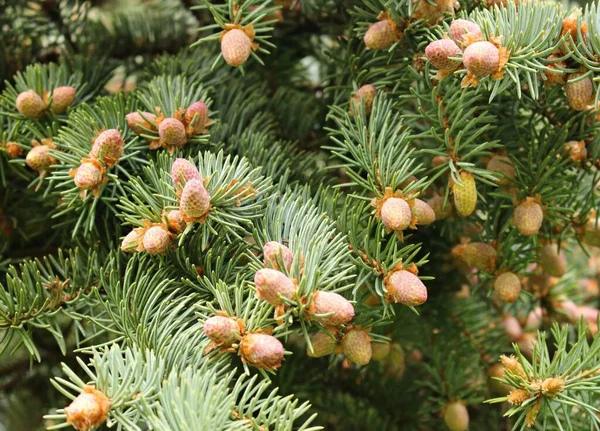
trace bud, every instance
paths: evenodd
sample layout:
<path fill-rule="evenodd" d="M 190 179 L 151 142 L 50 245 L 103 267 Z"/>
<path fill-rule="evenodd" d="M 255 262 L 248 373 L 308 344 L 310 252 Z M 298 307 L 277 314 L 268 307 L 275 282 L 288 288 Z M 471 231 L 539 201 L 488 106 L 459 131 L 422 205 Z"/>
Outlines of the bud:
<path fill-rule="evenodd" d="M 442 220 L 452 215 L 453 211 L 453 207 L 451 202 L 448 200 L 444 206 L 444 196 L 438 195 L 437 194 L 427 201 L 427 202 L 434 212 L 436 220 Z"/>
<path fill-rule="evenodd" d="M 90 386 L 86 385 L 78 396 L 73 400 L 69 406 L 65 407 L 64 412 L 66 416 L 66 422 L 74 427 L 77 431 L 89 431 L 98 428 L 105 420 L 110 408 L 110 401 L 103 393 Z"/>
<path fill-rule="evenodd" d="M 9 158 L 13 159 L 21 156 L 23 152 L 23 148 L 16 143 L 12 142 L 8 141 L 10 142 L 6 142 L 4 150 L 8 158 Z"/>
<path fill-rule="evenodd" d="M 521 290 L 521 284 L 519 279 L 517 275 L 511 272 L 505 272 L 496 277 L 494 284 L 494 290 L 499 298 L 506 303 L 511 303 L 515 302 L 518 298 L 520 294 Z"/>
<path fill-rule="evenodd" d="M 196 218 L 204 216 L 210 210 L 210 196 L 208 192 L 205 188 L 202 181 L 198 179 L 190 179 L 185 185 L 182 192 L 180 202 L 180 209 L 188 217 Z"/>
<path fill-rule="evenodd" d="M 289 248 L 282 244 L 276 241 L 271 241 L 266 243 L 263 247 L 263 259 L 265 267 L 280 270 L 279 262 L 283 262 L 285 268 L 289 271 L 292 265 L 294 256 L 292 252 Z"/>
<path fill-rule="evenodd" d="M 487 165 L 487 170 L 495 172 L 499 174 L 497 181 L 498 185 L 506 186 L 512 183 L 516 175 L 516 171 L 509 158 L 505 156 L 495 155 L 490 159 Z"/>
<path fill-rule="evenodd" d="M 515 208 L 513 216 L 513 222 L 521 234 L 525 236 L 529 236 L 536 235 L 540 229 L 544 218 L 544 214 L 541 205 L 532 198 L 529 197 Z"/>
<path fill-rule="evenodd" d="M 565 89 L 568 102 L 572 109 L 578 111 L 582 111 L 588 108 L 589 105 L 593 96 L 593 92 L 594 88 L 592 80 L 589 76 L 574 82 L 573 81 L 581 77 L 584 73 L 576 73 L 568 75 L 566 84 L 565 85 Z"/>
<path fill-rule="evenodd" d="M 539 262 L 545 274 L 555 277 L 562 277 L 566 273 L 567 267 L 566 257 L 562 251 L 559 253 L 557 244 L 547 243 L 540 249 Z"/>
<path fill-rule="evenodd" d="M 284 348 L 280 341 L 274 337 L 270 335 L 259 333 L 251 333 L 244 336 L 240 343 L 240 350 L 243 360 L 258 368 L 270 370 L 274 370 L 280 367 L 284 357 Z"/>
<path fill-rule="evenodd" d="M 167 221 L 170 229 L 174 232 L 178 234 L 182 233 L 186 227 L 186 223 L 184 219 L 180 210 L 171 210 L 167 215 Z"/>
<path fill-rule="evenodd" d="M 354 318 L 354 307 L 347 299 L 337 293 L 325 291 L 316 291 L 313 296 L 313 300 L 309 310 L 312 319 L 320 323 L 325 326 L 336 327 L 349 322 Z M 329 314 L 328 316 L 316 316 L 314 315 Z"/>
<path fill-rule="evenodd" d="M 313 349 L 312 352 L 307 346 L 307 356 L 315 358 L 326 356 L 334 353 L 337 346 L 337 339 L 326 332 L 321 331 L 314 334 L 310 337 L 311 344 Z M 330 330 L 334 335 L 338 331 Z"/>
<path fill-rule="evenodd" d="M 41 97 L 33 90 L 28 90 L 19 94 L 16 99 L 16 107 L 20 114 L 30 119 L 36 119 L 40 118 L 45 108 L 45 105 Z"/>
<path fill-rule="evenodd" d="M 522 366 L 514 355 L 509 356 L 501 355 L 500 358 L 501 363 L 505 371 L 517 377 L 522 377 L 520 378 L 526 379 L 526 374 Z"/>
<path fill-rule="evenodd" d="M 455 19 L 450 24 L 450 36 L 453 41 L 460 47 L 464 47 L 464 37 L 468 32 L 472 35 L 474 39 L 478 39 L 482 38 L 481 28 L 475 23 L 471 21 L 462 19 Z"/>
<path fill-rule="evenodd" d="M 449 39 L 442 39 L 431 42 L 424 51 L 428 61 L 435 67 L 440 70 L 450 71 L 454 71 L 460 66 L 461 62 L 460 60 L 453 60 L 449 57 L 458 57 L 462 52 L 455 42 Z"/>
<path fill-rule="evenodd" d="M 490 42 L 486 41 L 481 41 L 479 42 L 475 42 L 466 47 L 463 54 L 463 62 L 467 70 L 469 71 L 478 77 L 487 77 L 498 69 L 500 60 L 500 54 L 498 48 Z"/>
<path fill-rule="evenodd" d="M 281 296 L 291 300 L 295 291 L 295 284 L 291 279 L 281 272 L 274 269 L 264 268 L 256 272 L 254 278 L 256 289 L 256 297 L 266 301 L 275 306 L 282 304 Z"/>
<path fill-rule="evenodd" d="M 113 167 L 119 160 L 123 153 L 124 145 L 124 141 L 122 140 L 120 132 L 116 129 L 108 129 L 99 134 L 95 139 L 89 156 L 98 159 L 101 157 L 105 164 L 109 167 Z"/>
<path fill-rule="evenodd" d="M 466 217 L 470 216 L 474 211 L 477 205 L 477 192 L 475 179 L 473 175 L 469 172 L 461 170 L 460 173 L 460 178 L 462 185 L 452 181 L 451 187 L 454 198 L 454 205 L 457 211 L 461 216 Z"/>
<path fill-rule="evenodd" d="M 545 71 L 544 75 L 546 79 L 544 82 L 545 86 L 558 85 L 565 85 L 566 73 L 562 71 L 558 68 L 564 68 L 568 67 L 564 61 L 559 61 L 557 62 L 550 62 L 545 66 L 549 69 L 556 71 L 556 73 Z M 560 56 L 555 54 L 551 54 L 548 58 L 549 61 L 556 60 L 560 58 Z"/>
<path fill-rule="evenodd" d="M 524 327 L 525 331 L 532 331 L 536 330 L 540 328 L 542 323 L 543 313 L 541 306 L 537 306 L 527 314 L 526 321 Z"/>
<path fill-rule="evenodd" d="M 508 401 L 510 405 L 520 405 L 532 396 L 526 390 L 522 389 L 514 389 L 509 393 L 507 402 Z"/>
<path fill-rule="evenodd" d="M 350 98 L 350 113 L 353 115 L 358 115 L 360 111 L 361 101 L 364 101 L 365 107 L 365 112 L 367 116 L 371 114 L 374 99 L 377 93 L 377 90 L 374 85 L 368 84 L 359 88 L 354 95 Z"/>
<path fill-rule="evenodd" d="M 371 25 L 364 36 L 364 42 L 367 48 L 367 49 L 378 50 L 385 50 L 390 48 L 398 39 L 392 22 L 388 19 L 384 19 Z"/>
<path fill-rule="evenodd" d="M 172 148 L 180 148 L 184 146 L 187 141 L 187 135 L 186 137 L 185 127 L 182 122 L 175 118 L 166 118 L 159 124 L 158 129 L 159 136 L 161 145 Z"/>
<path fill-rule="evenodd" d="M 244 64 L 248 59 L 252 51 L 252 41 L 248 35 L 243 31 L 239 29 L 233 29 L 226 32 L 221 39 L 221 52 L 227 64 L 234 67 L 238 67 Z"/>
<path fill-rule="evenodd" d="M 581 240 L 585 245 L 596 247 L 600 247 L 600 220 L 597 226 L 595 217 L 591 217 L 586 223 L 583 229 L 583 235 Z"/>
<path fill-rule="evenodd" d="M 76 89 L 70 86 L 62 86 L 54 89 L 52 93 L 52 100 L 50 106 L 51 111 L 57 114 L 64 113 L 67 109 L 73 102 L 75 98 L 76 93 Z"/>
<path fill-rule="evenodd" d="M 48 170 L 50 166 L 57 163 L 56 159 L 50 155 L 50 147 L 46 145 L 39 145 L 32 148 L 28 153 L 26 157 L 26 164 L 32 169 L 39 172 L 43 172 Z"/>
<path fill-rule="evenodd" d="M 469 416 L 468 411 L 465 405 L 461 402 L 451 402 L 446 404 L 444 408 L 444 414 L 443 419 L 450 431 L 466 431 L 469 426 Z"/>
<path fill-rule="evenodd" d="M 508 336 L 512 341 L 516 341 L 522 337 L 523 331 L 520 323 L 513 315 L 507 315 L 502 318 L 502 323 Z"/>
<path fill-rule="evenodd" d="M 564 380 L 558 377 L 549 378 L 545 379 L 542 383 L 542 390 L 545 396 L 553 398 L 559 393 L 564 390 Z"/>
<path fill-rule="evenodd" d="M 407 228 L 410 224 L 412 217 L 411 208 L 405 200 L 401 198 L 395 198 L 393 197 L 386 199 L 381 208 L 381 220 L 386 228 L 395 231 L 401 231 Z"/>
<path fill-rule="evenodd" d="M 195 133 L 201 133 L 205 131 L 209 121 L 208 116 L 208 108 L 204 101 L 197 101 L 192 104 L 186 109 L 185 116 L 185 120 L 187 124 L 191 126 L 192 120 L 196 119 L 193 125 L 193 129 Z"/>
<path fill-rule="evenodd" d="M 388 343 L 372 343 L 371 348 L 372 352 L 371 359 L 377 361 L 382 361 L 386 359 L 390 353 L 391 349 L 391 345 Z"/>
<path fill-rule="evenodd" d="M 142 239 L 137 229 L 133 229 L 130 233 L 126 235 L 121 244 L 121 250 L 125 252 L 135 252 L 140 248 Z"/>
<path fill-rule="evenodd" d="M 425 286 L 419 278 L 411 272 L 404 270 L 400 270 L 398 271 L 394 271 L 387 279 L 385 283 L 387 291 L 387 297 L 390 302 L 399 303 L 408 306 L 419 306 L 426 302 L 427 298 L 427 290 Z"/>
<path fill-rule="evenodd" d="M 426 202 L 419 199 L 414 199 L 413 205 L 411 209 L 412 216 L 416 218 L 416 225 L 426 225 L 431 223 L 436 220 L 436 215 L 433 209 Z"/>
<path fill-rule="evenodd" d="M 372 355 L 371 338 L 364 329 L 353 328 L 344 335 L 341 342 L 342 351 L 348 360 L 359 365 L 365 365 L 369 363 Z"/>
<path fill-rule="evenodd" d="M 181 158 L 177 158 L 173 163 L 171 169 L 171 178 L 177 191 L 182 190 L 186 182 L 193 179 L 197 180 L 201 180 L 200 174 L 196 166 L 186 159 Z"/>
<path fill-rule="evenodd" d="M 485 243 L 479 242 L 470 242 L 472 243 L 460 244 L 452 248 L 452 255 L 464 262 L 469 268 L 475 268 L 481 271 L 490 272 L 490 273 L 494 271 L 496 267 L 496 257 L 497 253 L 494 247 Z"/>
<path fill-rule="evenodd" d="M 570 141 L 565 144 L 565 151 L 569 153 L 569 156 L 573 162 L 580 163 L 584 161 L 587 157 L 587 151 L 586 146 L 584 141 Z"/>
<path fill-rule="evenodd" d="M 240 339 L 240 333 L 241 335 L 240 327 L 237 321 L 230 317 L 216 315 L 211 317 L 204 322 L 203 329 L 204 334 L 212 341 L 217 344 L 229 347 Z"/>
<path fill-rule="evenodd" d="M 141 114 L 137 112 L 132 112 L 126 115 L 126 121 L 129 128 L 137 134 L 142 134 L 147 132 L 143 128 L 152 130 L 154 127 L 154 123 L 156 116 L 149 112 L 142 112 Z"/>
<path fill-rule="evenodd" d="M 146 231 L 143 237 L 143 246 L 145 250 L 151 255 L 162 254 L 166 251 L 171 243 L 171 238 L 169 232 L 161 226 L 153 226 Z"/>
<path fill-rule="evenodd" d="M 103 174 L 101 165 L 94 161 L 89 161 L 81 164 L 77 169 L 74 176 L 74 182 L 76 186 L 80 189 L 85 190 L 95 189 L 102 183 L 103 179 Z"/>

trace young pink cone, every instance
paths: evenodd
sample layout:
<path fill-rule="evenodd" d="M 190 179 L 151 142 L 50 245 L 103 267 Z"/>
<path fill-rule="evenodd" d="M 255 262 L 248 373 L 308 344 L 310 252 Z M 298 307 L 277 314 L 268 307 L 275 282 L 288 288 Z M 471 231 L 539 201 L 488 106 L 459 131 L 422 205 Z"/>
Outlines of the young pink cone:
<path fill-rule="evenodd" d="M 243 31 L 239 29 L 233 29 L 226 32 L 221 39 L 221 52 L 227 64 L 234 67 L 238 67 L 244 64 L 248 59 L 252 51 L 252 41 L 248 35 Z"/>
<path fill-rule="evenodd" d="M 103 175 L 101 167 L 97 163 L 89 162 L 83 162 L 77 169 L 75 173 L 74 180 L 75 185 L 80 189 L 85 190 L 93 189 L 97 187 L 102 183 L 103 179 Z"/>
<path fill-rule="evenodd" d="M 258 368 L 270 370 L 274 370 L 280 367 L 284 359 L 284 347 L 278 339 L 270 335 L 259 333 L 251 333 L 244 336 L 241 341 L 239 350 L 243 359 L 247 362 Z"/>
<path fill-rule="evenodd" d="M 476 40 L 482 37 L 481 29 L 477 24 L 471 21 L 462 19 L 456 19 L 451 22 L 450 27 L 450 36 L 453 41 L 460 47 L 464 47 L 464 36 L 469 32 Z"/>
<path fill-rule="evenodd" d="M 416 225 L 426 225 L 432 223 L 436 220 L 436 216 L 434 210 L 430 207 L 428 203 L 419 199 L 414 199 L 414 203 L 411 209 L 412 216 L 416 218 Z"/>
<path fill-rule="evenodd" d="M 191 126 L 192 120 L 196 119 L 193 125 L 193 129 L 195 133 L 200 133 L 205 131 L 208 124 L 209 123 L 208 114 L 209 113 L 208 108 L 204 101 L 197 101 L 190 105 L 186 110 L 185 114 L 185 118 L 186 124 Z"/>
<path fill-rule="evenodd" d="M 316 291 L 313 296 L 312 303 L 309 310 L 312 319 L 326 326 L 336 327 L 351 321 L 355 314 L 353 305 L 345 298 L 337 293 L 325 291 Z M 333 313 L 329 315 L 322 317 L 314 315 L 328 314 L 329 313 Z"/>
<path fill-rule="evenodd" d="M 565 90 L 568 102 L 572 109 L 579 111 L 586 110 L 590 104 L 592 100 L 594 88 L 592 80 L 589 76 L 585 78 L 574 81 L 583 75 L 583 73 L 568 74 L 566 85 L 565 83 Z"/>
<path fill-rule="evenodd" d="M 132 112 L 126 115 L 126 121 L 129 128 L 133 130 L 136 134 L 140 134 L 147 133 L 143 128 L 152 130 L 155 127 L 154 124 L 156 117 L 155 115 L 149 112 L 144 112 L 141 114 L 137 112 Z"/>
<path fill-rule="evenodd" d="M 359 88 L 353 96 L 351 96 L 350 103 L 350 111 L 351 115 L 358 115 L 360 111 L 361 102 L 365 101 L 364 102 L 365 106 L 365 112 L 367 116 L 371 113 L 374 100 L 377 94 L 377 90 L 375 86 L 371 84 L 367 84 Z"/>
<path fill-rule="evenodd" d="M 187 138 L 184 124 L 176 118 L 166 118 L 158 125 L 158 132 L 161 145 L 172 148 L 180 148 L 184 146 L 187 141 Z"/>
<path fill-rule="evenodd" d="M 40 118 L 44 110 L 45 106 L 42 97 L 37 94 L 34 90 L 28 90 L 19 94 L 16 99 L 16 107 L 19 112 L 24 116 L 30 119 L 36 119 Z"/>
<path fill-rule="evenodd" d="M 264 268 L 256 272 L 254 278 L 256 289 L 256 297 L 266 301 L 275 306 L 282 304 L 281 296 L 291 300 L 295 291 L 295 284 L 291 279 L 281 272 L 274 269 Z"/>
<path fill-rule="evenodd" d="M 512 163 L 508 157 L 499 155 L 494 155 L 490 160 L 487 165 L 487 170 L 495 172 L 499 174 L 498 176 L 497 183 L 499 185 L 505 186 L 511 184 L 514 179 L 516 175 L 516 171 Z"/>
<path fill-rule="evenodd" d="M 234 319 L 229 317 L 216 315 L 218 316 L 213 316 L 206 320 L 203 326 L 203 331 L 206 336 L 219 345 L 222 345 L 228 347 L 237 342 L 240 338 L 241 333 L 239 323 Z"/>
<path fill-rule="evenodd" d="M 538 233 L 542 225 L 544 217 L 543 211 L 541 205 L 532 198 L 528 198 L 514 209 L 513 222 L 521 234 L 525 236 L 532 236 Z"/>
<path fill-rule="evenodd" d="M 444 408 L 444 421 L 450 431 L 466 431 L 469 427 L 469 416 L 468 411 L 466 407 L 463 403 L 459 402 L 449 402 Z"/>
<path fill-rule="evenodd" d="M 545 274 L 555 277 L 561 277 L 567 272 L 567 262 L 563 251 L 558 252 L 558 245 L 549 243 L 543 246 L 540 250 L 539 257 L 539 262 Z"/>
<path fill-rule="evenodd" d="M 52 100 L 50 106 L 50 110 L 55 113 L 58 114 L 64 113 L 67 109 L 73 102 L 75 98 L 76 93 L 76 89 L 70 86 L 62 86 L 54 89 L 52 93 Z"/>
<path fill-rule="evenodd" d="M 337 346 L 337 342 L 336 338 L 324 331 L 319 331 L 311 336 L 310 339 L 313 350 L 311 351 L 309 347 L 307 347 L 307 356 L 315 358 L 326 356 L 334 353 Z M 334 336 L 337 331 L 330 329 L 330 330 Z"/>
<path fill-rule="evenodd" d="M 461 62 L 460 60 L 453 60 L 449 57 L 456 57 L 463 52 L 454 41 L 449 39 L 442 39 L 431 42 L 425 49 L 425 54 L 429 62 L 435 67 L 440 70 L 449 71 L 454 71 L 460 66 Z"/>
<path fill-rule="evenodd" d="M 396 198 L 392 197 L 387 199 L 383 204 L 381 208 L 381 220 L 386 228 L 395 231 L 401 231 L 405 229 L 409 226 L 412 219 L 412 214 L 411 209 L 407 202 L 401 198 Z"/>
<path fill-rule="evenodd" d="M 372 354 L 371 338 L 368 334 L 368 332 L 363 329 L 353 328 L 344 335 L 341 342 L 342 351 L 348 360 L 359 365 L 366 365 L 370 362 Z"/>
<path fill-rule="evenodd" d="M 171 178 L 177 191 L 182 190 L 185 183 L 193 179 L 198 180 L 202 180 L 199 172 L 195 165 L 186 159 L 181 158 L 177 158 L 173 163 L 171 169 Z"/>
<path fill-rule="evenodd" d="M 463 54 L 463 62 L 467 70 L 469 71 L 478 77 L 484 77 L 488 76 L 498 69 L 500 58 L 500 54 L 498 48 L 490 42 L 486 41 L 482 41 L 478 42 L 475 42 L 466 47 Z"/>
<path fill-rule="evenodd" d="M 496 277 L 493 285 L 494 289 L 500 300 L 506 303 L 511 303 L 515 302 L 518 298 L 520 294 L 521 290 L 521 283 L 517 275 L 511 272 L 505 272 Z"/>
<path fill-rule="evenodd" d="M 145 233 L 143 239 L 143 247 L 148 253 L 152 255 L 163 254 L 167 250 L 171 243 L 171 238 L 169 232 L 161 226 L 153 226 L 148 229 Z"/>
<path fill-rule="evenodd" d="M 169 227 L 172 231 L 178 234 L 183 232 L 186 227 L 186 223 L 184 219 L 180 210 L 171 210 L 167 215 L 167 219 Z"/>
<path fill-rule="evenodd" d="M 50 148 L 45 145 L 40 145 L 32 148 L 28 153 L 26 157 L 26 164 L 32 169 L 39 172 L 43 172 L 48 170 L 51 165 L 57 163 L 56 159 L 50 155 Z"/>
<path fill-rule="evenodd" d="M 263 247 L 263 259 L 265 267 L 280 270 L 279 262 L 283 261 L 285 268 L 289 271 L 292 265 L 294 256 L 292 252 L 289 248 L 282 244 L 276 241 L 271 241 L 266 243 Z"/>
<path fill-rule="evenodd" d="M 126 235 L 121 244 L 121 250 L 125 252 L 133 252 L 138 251 L 141 245 L 142 238 L 139 233 L 137 229 L 134 229 Z"/>
<path fill-rule="evenodd" d="M 364 36 L 364 42 L 367 48 L 367 49 L 378 50 L 384 50 L 390 48 L 398 39 L 390 21 L 385 19 L 371 25 Z"/>
<path fill-rule="evenodd" d="M 182 192 L 180 202 L 180 210 L 187 216 L 193 218 L 198 218 L 204 216 L 210 208 L 210 196 L 208 192 L 205 188 L 202 181 L 198 179 L 190 179 L 185 185 Z"/>
<path fill-rule="evenodd" d="M 407 306 L 419 306 L 426 302 L 427 298 L 427 291 L 426 287 L 418 277 L 409 271 L 403 270 L 392 272 L 386 283 L 388 301 L 396 303 L 400 303 Z"/>
<path fill-rule="evenodd" d="M 113 167 L 119 160 L 123 153 L 124 147 L 124 141 L 122 140 L 120 132 L 116 129 L 109 129 L 100 133 L 95 139 L 89 156 L 98 159 L 101 157 L 105 164 L 109 167 Z"/>

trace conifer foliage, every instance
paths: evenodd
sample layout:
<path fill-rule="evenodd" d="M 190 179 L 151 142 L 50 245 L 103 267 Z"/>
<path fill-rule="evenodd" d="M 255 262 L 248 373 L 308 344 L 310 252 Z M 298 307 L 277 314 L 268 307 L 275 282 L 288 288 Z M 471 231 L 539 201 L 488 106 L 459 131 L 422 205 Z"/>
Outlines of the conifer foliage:
<path fill-rule="evenodd" d="M 600 430 L 600 250 L 600 88 L 600 6 L 526 0 L 127 0 L 0 0 L 0 428 L 11 430 L 71 429 L 176 430 L 521 430 Z"/>

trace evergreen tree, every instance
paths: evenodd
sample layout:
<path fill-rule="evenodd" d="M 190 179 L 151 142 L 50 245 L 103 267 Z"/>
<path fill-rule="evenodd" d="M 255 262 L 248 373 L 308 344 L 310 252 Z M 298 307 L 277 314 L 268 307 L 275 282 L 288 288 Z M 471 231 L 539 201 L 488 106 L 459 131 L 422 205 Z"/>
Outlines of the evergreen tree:
<path fill-rule="evenodd" d="M 185 0 L 0 0 L 0 405 L 0 430 L 70 429 L 177 430 L 522 430 L 600 430 L 599 258 L 600 104 L 600 5 L 584 6 L 526 0 Z"/>

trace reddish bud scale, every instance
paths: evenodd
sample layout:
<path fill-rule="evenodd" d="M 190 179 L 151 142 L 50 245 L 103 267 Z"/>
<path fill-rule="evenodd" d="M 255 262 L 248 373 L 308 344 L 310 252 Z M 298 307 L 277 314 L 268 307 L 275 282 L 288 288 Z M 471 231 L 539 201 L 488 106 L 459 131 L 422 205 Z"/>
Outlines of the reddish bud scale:
<path fill-rule="evenodd" d="M 180 210 L 171 210 L 167 215 L 167 221 L 170 229 L 174 232 L 178 234 L 183 232 L 186 227 L 186 223 L 184 219 Z"/>
<path fill-rule="evenodd" d="M 508 157 L 504 156 L 494 155 L 490 160 L 487 165 L 487 170 L 495 172 L 499 174 L 497 181 L 498 184 L 504 186 L 508 185 L 513 182 L 516 175 L 516 171 L 512 163 Z"/>
<path fill-rule="evenodd" d="M 74 180 L 75 184 L 79 189 L 86 190 L 93 189 L 97 187 L 102 183 L 103 179 L 103 175 L 101 167 L 96 164 L 98 162 L 83 162 L 77 169 L 75 173 Z"/>
<path fill-rule="evenodd" d="M 410 224 L 412 217 L 411 209 L 408 203 L 404 199 L 391 197 L 391 198 L 386 199 L 381 208 L 381 220 L 386 228 L 395 231 L 401 231 L 407 228 Z"/>
<path fill-rule="evenodd" d="M 468 411 L 466 407 L 463 403 L 459 402 L 452 402 L 447 404 L 444 408 L 444 414 L 443 419 L 450 431 L 466 431 L 469 426 L 469 416 Z"/>
<path fill-rule="evenodd" d="M 354 316 L 354 307 L 347 299 L 337 293 L 325 291 L 318 291 L 314 293 L 312 304 L 310 308 L 311 318 L 325 326 L 335 327 L 350 322 Z M 331 314 L 325 317 L 314 316 L 314 315 L 329 314 L 330 312 Z"/>
<path fill-rule="evenodd" d="M 520 294 L 521 290 L 521 283 L 517 275 L 511 272 L 505 272 L 496 277 L 494 284 L 494 290 L 498 296 L 500 300 L 507 303 L 511 303 L 515 302 L 518 298 Z"/>
<path fill-rule="evenodd" d="M 50 106 L 50 108 L 54 113 L 59 114 L 64 113 L 67 109 L 73 102 L 75 98 L 76 93 L 76 89 L 70 86 L 62 86 L 54 89 L 52 93 L 52 100 Z"/>
<path fill-rule="evenodd" d="M 589 76 L 575 81 L 583 75 L 583 73 L 577 73 L 575 74 L 568 75 L 566 84 L 565 85 L 565 90 L 568 102 L 572 109 L 578 111 L 582 111 L 588 108 L 592 99 L 594 88 L 593 83 Z"/>
<path fill-rule="evenodd" d="M 23 152 L 23 148 L 16 143 L 14 142 L 7 142 L 4 149 L 7 156 L 12 159 L 16 158 L 21 156 Z"/>
<path fill-rule="evenodd" d="M 95 139 L 89 156 L 98 159 L 101 157 L 105 164 L 109 167 L 113 167 L 119 160 L 123 153 L 124 147 L 124 141 L 122 140 L 120 132 L 116 129 L 109 129 L 100 133 Z"/>
<path fill-rule="evenodd" d="M 281 272 L 270 268 L 263 268 L 255 273 L 254 281 L 256 288 L 256 297 L 266 301 L 275 306 L 282 304 L 281 296 L 291 300 L 295 291 L 295 284 L 291 279 Z"/>
<path fill-rule="evenodd" d="M 130 233 L 126 235 L 121 244 L 121 250 L 125 252 L 133 252 L 137 251 L 137 250 L 140 245 L 142 239 L 140 235 L 136 229 L 133 229 Z"/>
<path fill-rule="evenodd" d="M 498 48 L 490 42 L 486 41 L 482 41 L 478 42 L 475 42 L 466 47 L 463 54 L 463 62 L 467 70 L 469 71 L 478 77 L 484 77 L 488 76 L 498 69 L 500 60 L 500 54 Z"/>
<path fill-rule="evenodd" d="M 190 105 L 186 110 L 185 114 L 185 118 L 186 124 L 191 125 L 195 117 L 195 121 L 193 125 L 193 129 L 195 133 L 199 133 L 205 130 L 208 120 L 208 108 L 204 101 L 197 101 Z"/>
<path fill-rule="evenodd" d="M 36 119 L 40 118 L 45 108 L 45 105 L 41 96 L 40 96 L 33 90 L 28 90 L 19 94 L 16 99 L 16 107 L 20 114 L 30 119 Z"/>
<path fill-rule="evenodd" d="M 454 197 L 454 205 L 459 214 L 464 217 L 468 217 L 474 212 L 477 205 L 477 192 L 475 178 L 470 172 L 464 171 L 460 171 L 461 184 L 453 182 L 451 186 Z"/>
<path fill-rule="evenodd" d="M 239 340 L 241 332 L 238 322 L 233 318 L 222 316 L 212 316 L 204 322 L 203 329 L 204 334 L 212 341 L 215 343 L 228 347 Z"/>
<path fill-rule="evenodd" d="M 280 270 L 280 261 L 284 264 L 285 268 L 289 271 L 292 265 L 294 256 L 291 250 L 284 245 L 276 241 L 269 241 L 263 247 L 263 260 L 265 267 Z"/>
<path fill-rule="evenodd" d="M 367 49 L 378 50 L 384 50 L 389 48 L 398 40 L 391 22 L 387 18 L 371 25 L 364 36 L 364 42 L 367 48 Z"/>
<path fill-rule="evenodd" d="M 269 370 L 274 370 L 280 367 L 284 358 L 284 348 L 280 341 L 274 337 L 270 335 L 259 333 L 252 333 L 244 336 L 240 343 L 240 352 L 244 360 L 256 367 Z"/>
<path fill-rule="evenodd" d="M 342 351 L 348 360 L 359 365 L 365 365 L 369 363 L 372 355 L 371 338 L 365 330 L 356 328 L 353 328 L 344 335 L 341 342 Z"/>
<path fill-rule="evenodd" d="M 354 95 L 350 98 L 350 113 L 353 115 L 358 115 L 360 111 L 360 107 L 362 102 L 364 102 L 365 108 L 365 112 L 367 116 L 371 113 L 374 100 L 377 94 L 377 90 L 375 86 L 370 84 L 368 84 L 359 88 Z"/>
<path fill-rule="evenodd" d="M 144 250 L 153 255 L 159 254 L 163 254 L 168 248 L 171 243 L 171 239 L 168 231 L 160 226 L 153 226 L 146 231 L 143 237 L 143 244 Z"/>
<path fill-rule="evenodd" d="M 407 306 L 419 306 L 426 302 L 427 298 L 427 291 L 426 287 L 418 277 L 409 271 L 404 270 L 400 270 L 392 273 L 386 281 L 386 287 L 389 301 L 396 303 L 400 303 Z"/>
<path fill-rule="evenodd" d="M 202 181 L 198 179 L 190 179 L 185 185 L 182 192 L 180 202 L 180 210 L 189 217 L 196 218 L 204 216 L 210 210 L 210 196 L 208 192 L 205 188 Z"/>
<path fill-rule="evenodd" d="M 416 225 L 426 225 L 432 223 L 436 220 L 436 215 L 433 209 L 426 202 L 419 199 L 414 199 L 414 203 L 411 209 L 412 216 L 416 218 Z"/>
<path fill-rule="evenodd" d="M 326 356 L 334 353 L 337 346 L 337 339 L 326 332 L 321 331 L 312 335 L 310 339 L 313 350 L 311 351 L 309 347 L 307 347 L 307 356 L 315 358 Z M 337 331 L 330 330 L 333 334 Z"/>
<path fill-rule="evenodd" d="M 233 29 L 226 32 L 221 39 L 221 52 L 227 64 L 234 67 L 238 67 L 244 64 L 248 59 L 252 51 L 252 41 L 248 35 L 243 31 L 239 29 Z"/>
<path fill-rule="evenodd" d="M 513 222 L 521 234 L 525 236 L 529 236 L 536 235 L 541 228 L 544 217 L 543 211 L 541 205 L 531 198 L 528 198 L 516 207 L 513 216 Z"/>
<path fill-rule="evenodd" d="M 587 150 L 586 145 L 584 141 L 570 141 L 565 144 L 565 150 L 568 154 L 572 161 L 578 163 L 585 161 L 587 157 Z"/>
<path fill-rule="evenodd" d="M 193 179 L 197 180 L 201 180 L 200 174 L 196 166 L 186 159 L 181 158 L 177 158 L 172 165 L 171 170 L 171 178 L 176 189 L 181 191 L 186 182 Z"/>
<path fill-rule="evenodd" d="M 158 131 L 160 142 L 163 146 L 175 148 L 180 148 L 184 146 L 187 141 L 187 135 L 186 137 L 185 127 L 182 122 L 175 118 L 166 118 L 158 125 Z"/>
<path fill-rule="evenodd" d="M 462 52 L 455 42 L 449 39 L 441 39 L 430 43 L 425 50 L 425 54 L 429 62 L 435 67 L 440 70 L 449 71 L 454 71 L 460 66 L 461 62 L 460 60 L 453 60 L 449 58 L 459 56 Z"/>
<path fill-rule="evenodd" d="M 566 257 L 562 251 L 558 252 L 558 245 L 547 243 L 540 249 L 539 258 L 539 262 L 545 274 L 555 277 L 562 277 L 566 273 L 567 265 Z"/>
<path fill-rule="evenodd" d="M 77 431 L 89 431 L 98 428 L 101 424 L 105 422 L 108 413 L 110 409 L 110 401 L 103 393 L 90 386 L 86 385 L 78 396 L 73 400 L 69 406 L 65 407 L 64 412 L 66 416 L 66 423 L 71 424 Z"/>
<path fill-rule="evenodd" d="M 450 37 L 459 47 L 463 47 L 464 37 L 467 33 L 470 33 L 474 39 L 480 39 L 482 35 L 480 27 L 474 22 L 462 19 L 458 19 L 452 21 L 450 25 Z"/>
<path fill-rule="evenodd" d="M 28 153 L 26 157 L 26 164 L 32 169 L 36 171 L 41 172 L 48 170 L 50 166 L 57 162 L 55 158 L 50 155 L 50 148 L 45 145 L 40 145 L 32 148 Z"/>
<path fill-rule="evenodd" d="M 137 112 L 132 112 L 126 115 L 126 121 L 129 128 L 139 135 L 139 134 L 148 133 L 143 128 L 152 130 L 154 127 L 154 123 L 156 116 L 149 112 L 144 112 L 141 114 Z"/>

